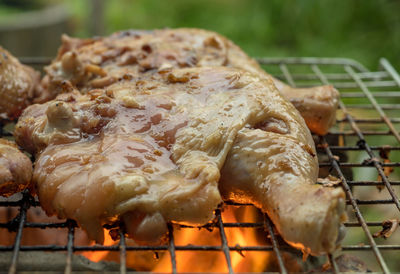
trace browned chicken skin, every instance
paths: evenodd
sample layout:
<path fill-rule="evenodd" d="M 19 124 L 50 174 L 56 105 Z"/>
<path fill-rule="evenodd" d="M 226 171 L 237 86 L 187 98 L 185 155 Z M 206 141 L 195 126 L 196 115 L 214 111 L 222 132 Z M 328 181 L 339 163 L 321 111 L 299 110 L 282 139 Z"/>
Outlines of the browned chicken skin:
<path fill-rule="evenodd" d="M 174 67 L 226 66 L 240 68 L 259 75 L 261 77 L 271 77 L 258 64 L 257 62 L 249 57 L 237 46 L 233 42 L 214 32 L 197 29 L 177 29 L 167 30 L 143 31 L 129 31 L 116 33 L 110 36 L 91 39 L 77 39 L 63 36 L 63 42 L 56 60 L 46 69 L 47 75 L 43 82 L 54 97 L 64 89 L 60 88 L 66 79 L 82 91 L 92 88 L 99 88 L 107 86 L 117 81 L 120 77 L 128 72 L 135 75 L 148 71 L 156 71 Z M 339 93 L 331 86 L 324 86 L 306 89 L 295 89 L 274 78 L 275 85 L 285 98 L 291 101 L 300 112 L 312 132 L 322 135 L 326 134 L 328 130 L 335 122 Z"/>
<path fill-rule="evenodd" d="M 67 94 L 43 105 L 33 105 L 26 110 L 16 126 L 15 136 L 19 144 L 37 155 L 33 179 L 36 184 L 41 204 L 47 213 L 75 219 L 87 230 L 92 238 L 102 242 L 102 225 L 120 219 L 125 222 L 129 235 L 139 241 L 156 241 L 166 232 L 166 221 L 202 225 L 213 218 L 213 211 L 222 200 L 218 191 L 219 171 L 239 129 L 250 123 L 261 122 L 266 115 L 266 96 L 274 94 L 274 90 L 257 78 L 232 69 L 220 68 L 196 68 L 169 72 L 163 74 L 147 75 L 142 79 L 123 80 L 102 90 L 92 90 L 87 95 Z"/>
<path fill-rule="evenodd" d="M 2 122 L 16 119 L 22 112 L 24 108 L 31 104 L 35 97 L 36 87 L 39 82 L 40 74 L 29 67 L 23 65 L 6 50 L 0 47 L 0 127 Z M 15 143 L 4 139 L 0 139 L 0 195 L 7 197 L 24 189 L 30 185 L 32 173 L 32 164 L 29 158 L 20 151 Z"/>
<path fill-rule="evenodd" d="M 36 88 L 40 79 L 40 74 L 29 67 L 22 64 L 6 50 L 0 47 L 0 120 L 13 120 L 19 116 L 24 108 L 32 103 L 36 94 Z"/>
<path fill-rule="evenodd" d="M 19 192 L 26 188 L 30 185 L 32 173 L 32 164 L 29 158 L 20 151 L 19 150 L 16 144 L 12 142 L 5 139 L 0 138 L 0 195 L 6 197 L 10 196 L 15 193 Z"/>
<path fill-rule="evenodd" d="M 226 199 L 250 202 L 268 212 L 282 235 L 289 243 L 309 253 L 318 254 L 335 250 L 340 233 L 340 224 L 344 216 L 344 193 L 341 189 L 327 188 L 315 184 L 318 168 L 312 138 L 297 110 L 282 98 L 271 81 L 241 70 L 223 67 L 201 67 L 184 69 L 168 69 L 135 77 L 128 74 L 120 76 L 117 82 L 102 89 L 93 89 L 82 96 L 67 82 L 61 87 L 72 92 L 60 95 L 56 100 L 27 108 L 17 124 L 15 134 L 18 144 L 38 156 L 33 177 L 42 207 L 50 214 L 77 220 L 90 236 L 100 242 L 103 238 L 102 225 L 120 220 L 126 224 L 128 235 L 140 242 L 156 242 L 166 231 L 167 221 L 200 225 L 213 219 L 213 211 L 221 201 L 218 184 L 223 166 L 220 188 Z M 261 151 L 264 141 L 266 153 Z M 294 193 L 302 193 L 297 199 Z M 241 177 L 236 177 L 236 172 L 240 172 Z M 246 136 L 253 133 L 260 136 Z"/>

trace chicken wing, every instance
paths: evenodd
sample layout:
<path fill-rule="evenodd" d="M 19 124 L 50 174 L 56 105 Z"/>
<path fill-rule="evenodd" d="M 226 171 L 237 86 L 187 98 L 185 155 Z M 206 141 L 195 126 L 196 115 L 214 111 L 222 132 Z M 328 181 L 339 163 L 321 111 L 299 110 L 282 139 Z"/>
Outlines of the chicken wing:
<path fill-rule="evenodd" d="M 81 91 L 108 86 L 115 82 L 128 72 L 136 75 L 150 70 L 155 71 L 183 67 L 218 66 L 224 66 L 240 68 L 267 78 L 271 77 L 259 65 L 256 61 L 247 56 L 242 50 L 231 41 L 214 32 L 197 29 L 165 29 L 167 30 L 143 31 L 128 31 L 116 33 L 110 36 L 91 39 L 79 39 L 63 36 L 62 43 L 58 56 L 50 66 L 46 68 L 47 74 L 44 82 L 54 97 L 62 90 L 61 85 L 63 81 L 68 80 Z M 331 86 L 324 86 L 307 89 L 295 89 L 274 78 L 275 84 L 286 99 L 290 100 L 301 113 L 310 129 L 317 134 L 326 134 L 328 130 L 335 122 L 339 93 Z"/>
<path fill-rule="evenodd" d="M 40 80 L 40 74 L 31 68 L 22 64 L 6 50 L 0 47 L 0 120 L 12 120 L 18 117 L 22 112 L 25 107 L 31 104 L 37 94 L 36 93 L 36 88 Z"/>
<path fill-rule="evenodd" d="M 6 197 L 10 196 L 15 193 L 19 192 L 26 188 L 30 185 L 32 173 L 32 164 L 29 158 L 19 150 L 16 144 L 12 142 L 2 138 L 0 138 L 0 195 Z"/>
<path fill-rule="evenodd" d="M 329 85 L 320 86 L 309 88 L 293 88 L 276 79 L 273 80 L 275 84 L 285 98 L 291 102 L 301 114 L 311 132 L 321 135 L 326 135 L 331 127 L 336 123 L 336 112 L 339 102 L 339 93 L 333 86 Z"/>

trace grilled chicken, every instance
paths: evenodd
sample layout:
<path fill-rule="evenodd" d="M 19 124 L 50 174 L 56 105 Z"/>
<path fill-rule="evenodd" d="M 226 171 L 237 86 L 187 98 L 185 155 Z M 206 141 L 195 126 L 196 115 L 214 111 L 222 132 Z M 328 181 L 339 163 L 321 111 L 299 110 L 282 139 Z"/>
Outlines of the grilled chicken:
<path fill-rule="evenodd" d="M 29 158 L 19 150 L 16 144 L 12 142 L 2 138 L 0 138 L 0 195 L 6 197 L 10 196 L 15 193 L 19 192 L 26 188 L 30 185 L 32 173 L 32 164 Z"/>
<path fill-rule="evenodd" d="M 213 32 L 197 29 L 174 29 L 172 30 L 138 31 L 119 32 L 110 36 L 91 39 L 79 39 L 63 36 L 62 41 L 63 42 L 56 60 L 46 69 L 47 75 L 43 82 L 44 86 L 48 86 L 48 90 L 54 97 L 65 89 L 61 87 L 66 80 L 83 92 L 93 88 L 101 88 L 111 85 L 127 73 L 136 75 L 149 71 L 159 71 L 171 68 L 211 66 L 224 66 L 240 68 L 266 78 L 270 77 L 258 64 L 257 62 L 249 57 L 235 44 L 222 36 Z M 335 122 L 339 93 L 331 86 L 324 86 L 307 89 L 296 89 L 284 84 L 278 80 L 274 79 L 276 85 L 285 98 L 291 101 L 305 119 L 311 131 L 322 135 L 327 133 L 329 129 Z"/>
<path fill-rule="evenodd" d="M 35 97 L 37 92 L 36 88 L 40 79 L 40 74 L 29 67 L 22 64 L 6 50 L 0 47 L 0 122 L 3 120 L 13 120 L 19 116 L 24 108 L 32 103 Z"/>
<path fill-rule="evenodd" d="M 155 242 L 165 234 L 167 221 L 200 225 L 213 219 L 213 212 L 221 201 L 218 183 L 223 170 L 220 188 L 225 198 L 237 201 L 248 201 L 268 212 L 284 238 L 293 245 L 313 254 L 334 251 L 339 233 L 340 221 L 343 217 L 344 193 L 340 189 L 326 188 L 315 184 L 317 173 L 317 163 L 313 141 L 304 121 L 293 106 L 282 98 L 272 81 L 238 69 L 222 67 L 201 67 L 197 68 L 169 69 L 134 77 L 130 74 L 122 75 L 117 82 L 101 89 L 93 89 L 82 95 L 66 82 L 62 87 L 69 92 L 58 96 L 56 100 L 40 105 L 32 105 L 25 110 L 16 127 L 15 136 L 18 144 L 37 156 L 33 177 L 42 206 L 48 214 L 77 220 L 90 236 L 101 243 L 103 239 L 102 225 L 123 221 L 130 236 L 140 242 Z"/>

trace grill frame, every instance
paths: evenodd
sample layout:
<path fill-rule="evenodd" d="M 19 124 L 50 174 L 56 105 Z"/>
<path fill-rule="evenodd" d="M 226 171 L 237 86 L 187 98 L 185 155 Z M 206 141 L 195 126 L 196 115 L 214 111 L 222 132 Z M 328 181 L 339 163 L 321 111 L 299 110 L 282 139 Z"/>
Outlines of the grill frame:
<path fill-rule="evenodd" d="M 378 244 L 368 228 L 381 226 L 382 222 L 367 222 L 358 205 L 394 204 L 397 209 L 397 218 L 400 211 L 400 201 L 393 186 L 400 186 L 400 181 L 390 180 L 384 171 L 385 167 L 400 168 L 400 162 L 394 162 L 386 163 L 377 158 L 376 152 L 386 148 L 392 151 L 400 151 L 400 137 L 399 133 L 400 117 L 389 117 L 385 112 L 400 109 L 400 105 L 392 104 L 379 104 L 377 98 L 400 98 L 400 76 L 389 62 L 385 59 L 380 59 L 380 67 L 378 71 L 372 72 L 354 60 L 342 58 L 258 58 L 257 60 L 261 65 L 276 66 L 280 71 L 277 77 L 287 82 L 294 87 L 299 86 L 298 82 L 311 80 L 319 84 L 332 84 L 339 89 L 354 89 L 358 91 L 341 93 L 341 98 L 364 98 L 368 99 L 368 104 L 350 105 L 354 109 L 372 109 L 379 114 L 379 118 L 354 118 L 349 109 L 349 105 L 345 104 L 340 99 L 339 108 L 345 117 L 337 120 L 338 124 L 347 124 L 352 129 L 329 133 L 327 137 L 318 135 L 319 151 L 327 155 L 329 161 L 320 163 L 320 167 L 330 167 L 338 176 L 342 180 L 341 185 L 346 192 L 347 203 L 354 211 L 357 221 L 344 223 L 346 227 L 361 227 L 369 243 L 368 245 L 343 245 L 342 252 L 359 250 L 371 250 L 374 254 L 381 271 L 385 273 L 391 273 L 382 254 L 381 250 L 400 250 L 400 244 Z M 72 273 L 72 257 L 74 252 L 83 251 L 120 251 L 120 273 L 127 273 L 126 260 L 127 251 L 165 251 L 170 254 L 171 262 L 171 273 L 177 273 L 176 251 L 216 251 L 223 252 L 229 273 L 234 273 L 229 251 L 268 251 L 275 254 L 281 273 L 288 273 L 281 251 L 294 250 L 282 241 L 274 230 L 271 220 L 264 213 L 264 221 L 255 223 L 231 223 L 223 222 L 220 209 L 216 210 L 216 221 L 207 225 L 208 228 L 218 229 L 221 241 L 219 246 L 189 245 L 183 246 L 175 244 L 173 229 L 180 226 L 168 224 L 168 243 L 160 246 L 127 246 L 123 228 L 118 230 L 120 240 L 117 245 L 109 246 L 80 246 L 74 245 L 74 237 L 77 226 L 76 221 L 70 220 L 47 223 L 31 223 L 26 220 L 28 208 L 40 206 L 26 190 L 19 201 L 0 200 L 0 207 L 19 207 L 19 214 L 12 220 L 5 223 L 0 223 L 0 230 L 5 229 L 16 232 L 14 246 L 0 246 L 0 251 L 13 251 L 9 269 L 9 273 L 16 273 L 18 265 L 18 257 L 20 252 L 29 251 L 66 251 L 65 273 Z M 29 227 L 34 228 L 63 228 L 68 230 L 67 245 L 21 246 L 22 230 Z M 271 241 L 271 246 L 245 246 L 229 245 L 225 230 L 230 227 L 253 228 L 264 228 Z M 352 190 L 353 186 L 382 186 L 390 193 L 390 199 L 362 200 L 355 198 Z M 348 168 L 367 167 L 373 167 L 382 178 L 382 183 L 377 180 L 355 181 L 346 177 L 344 169 Z M 363 163 L 343 162 L 333 154 L 337 151 L 347 152 L 352 151 L 365 152 L 368 157 Z M 396 145 L 370 145 L 365 138 L 369 136 L 392 136 L 397 140 Z M 333 145 L 328 142 L 329 135 L 339 138 L 354 137 L 358 139 L 355 145 Z M 21 58 L 24 64 L 42 67 L 51 61 L 47 58 L 34 58 Z M 364 124 L 382 124 L 390 128 L 386 132 L 362 129 Z M 294 73 L 290 70 L 297 66 L 308 66 L 313 73 Z M 331 66 L 343 68 L 344 73 L 325 73 L 321 70 Z M 339 269 L 332 254 L 326 256 L 334 273 L 338 273 Z M 0 137 L 12 135 L 0 126 Z M 226 202 L 226 206 L 251 206 L 251 205 Z M 395 91 L 370 91 L 375 88 L 385 89 L 390 88 Z M 183 228 L 190 228 L 190 226 L 179 225 Z"/>

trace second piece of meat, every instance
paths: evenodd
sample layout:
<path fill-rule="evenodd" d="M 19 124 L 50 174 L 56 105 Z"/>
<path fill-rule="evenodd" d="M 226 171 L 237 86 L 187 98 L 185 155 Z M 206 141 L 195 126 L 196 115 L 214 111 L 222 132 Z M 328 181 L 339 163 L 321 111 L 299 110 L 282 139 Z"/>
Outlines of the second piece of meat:
<path fill-rule="evenodd" d="M 24 154 L 20 151 L 15 143 L 5 139 L 0 138 L 0 195 L 7 197 L 21 191 L 30 186 L 32 173 L 32 163 L 30 159 Z"/>
<path fill-rule="evenodd" d="M 23 65 L 13 56 L 6 50 L 0 47 L 0 123 L 4 120 L 12 120 L 17 118 L 22 113 L 23 109 L 32 103 L 35 97 L 39 96 L 38 91 L 38 86 L 40 79 L 40 73 L 27 66 Z"/>

